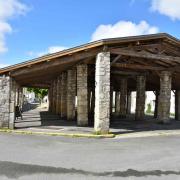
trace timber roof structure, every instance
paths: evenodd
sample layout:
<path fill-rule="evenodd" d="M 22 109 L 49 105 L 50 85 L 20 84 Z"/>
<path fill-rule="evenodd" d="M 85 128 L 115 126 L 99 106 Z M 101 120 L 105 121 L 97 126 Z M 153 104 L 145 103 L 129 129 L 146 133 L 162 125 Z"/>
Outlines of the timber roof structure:
<path fill-rule="evenodd" d="M 56 53 L 45 55 L 41 57 L 28 61 L 0 69 L 0 74 L 7 74 L 15 78 L 16 81 L 23 86 L 30 87 L 41 87 L 48 88 L 52 80 L 57 77 L 60 73 L 74 67 L 75 66 L 80 63 L 85 63 L 89 65 L 89 82 L 93 84 L 94 82 L 95 62 L 96 56 L 99 52 L 106 51 L 111 52 L 111 83 L 113 83 L 115 88 L 118 88 L 119 84 L 119 79 L 123 76 L 128 76 L 128 85 L 130 89 L 134 90 L 135 88 L 136 75 L 141 74 L 139 73 L 147 74 L 147 90 L 155 90 L 159 88 L 159 79 L 158 75 L 160 71 L 166 70 L 168 71 L 172 71 L 173 76 L 173 80 L 172 89 L 180 89 L 180 40 L 173 37 L 168 34 L 164 33 L 159 33 L 159 34 L 136 36 L 127 37 L 121 38 L 113 38 L 100 40 L 65 50 Z"/>

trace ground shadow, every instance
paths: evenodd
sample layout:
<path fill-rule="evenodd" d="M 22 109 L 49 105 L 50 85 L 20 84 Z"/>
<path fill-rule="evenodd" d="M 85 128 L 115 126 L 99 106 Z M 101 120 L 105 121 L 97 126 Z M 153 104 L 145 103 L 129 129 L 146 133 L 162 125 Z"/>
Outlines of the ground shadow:
<path fill-rule="evenodd" d="M 36 104 L 32 105 L 32 109 L 23 112 L 23 120 L 19 119 L 15 121 L 15 127 L 21 129 L 27 128 L 31 128 L 35 127 L 38 128 L 54 130 L 71 129 L 71 131 L 79 131 L 79 127 L 77 127 L 77 120 L 66 120 L 64 117 L 63 120 L 60 116 L 53 113 L 47 111 L 47 109 L 38 109 Z M 156 119 L 153 118 L 153 116 L 146 115 L 144 120 L 140 121 L 136 121 L 133 114 L 130 115 L 126 115 L 128 116 L 125 118 L 114 116 L 111 117 L 110 127 L 110 131 L 114 133 L 115 134 L 121 134 L 139 132 L 151 131 L 162 130 L 176 130 L 180 129 L 180 121 L 176 121 L 176 120 L 172 118 L 170 124 L 159 124 Z M 93 127 L 94 125 L 92 116 L 89 116 L 89 124 L 88 128 L 81 128 L 80 130 L 83 132 L 92 132 L 94 131 Z"/>

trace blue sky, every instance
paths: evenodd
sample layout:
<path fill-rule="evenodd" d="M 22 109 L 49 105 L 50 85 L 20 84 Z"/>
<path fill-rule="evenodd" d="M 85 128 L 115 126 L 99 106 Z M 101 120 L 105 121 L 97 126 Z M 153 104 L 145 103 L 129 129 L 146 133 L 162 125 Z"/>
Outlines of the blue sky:
<path fill-rule="evenodd" d="M 180 39 L 180 0 L 111 0 L 113 1 L 105 0 L 0 0 L 0 66 L 8 65 L 18 63 L 45 54 L 55 52 L 62 49 L 78 45 L 102 38 L 115 37 L 163 32 L 168 33 Z"/>

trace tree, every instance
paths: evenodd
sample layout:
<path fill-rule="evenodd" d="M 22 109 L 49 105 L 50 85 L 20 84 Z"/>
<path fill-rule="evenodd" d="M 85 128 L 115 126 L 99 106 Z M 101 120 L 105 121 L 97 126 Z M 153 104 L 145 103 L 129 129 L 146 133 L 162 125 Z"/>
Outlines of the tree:
<path fill-rule="evenodd" d="M 47 94 L 48 96 L 48 90 L 47 89 L 33 88 L 27 88 L 27 91 L 30 92 L 34 92 L 35 93 L 35 97 L 41 100 L 41 103 L 43 99 Z"/>

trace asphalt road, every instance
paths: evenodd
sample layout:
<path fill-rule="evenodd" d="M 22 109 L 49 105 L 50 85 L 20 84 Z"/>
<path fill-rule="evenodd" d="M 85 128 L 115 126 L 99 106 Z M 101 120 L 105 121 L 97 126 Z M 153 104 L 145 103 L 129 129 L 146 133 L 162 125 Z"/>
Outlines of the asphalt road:
<path fill-rule="evenodd" d="M 154 180 L 159 179 L 180 180 L 180 136 L 149 137 L 143 138 L 121 139 L 95 139 L 77 138 L 51 137 L 47 136 L 25 135 L 10 134 L 0 133 L 0 180 L 12 179 L 25 180 L 27 179 L 32 180 L 61 180 L 65 179 L 70 180 L 92 180 L 96 179 L 100 180 L 113 179 L 134 180 L 149 179 Z"/>

